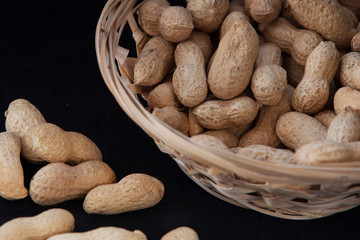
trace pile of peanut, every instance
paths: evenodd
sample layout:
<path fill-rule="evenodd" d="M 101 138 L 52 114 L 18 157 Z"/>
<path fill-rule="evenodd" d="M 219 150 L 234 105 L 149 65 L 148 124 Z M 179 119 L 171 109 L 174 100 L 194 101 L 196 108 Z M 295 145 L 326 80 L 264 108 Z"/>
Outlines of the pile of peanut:
<path fill-rule="evenodd" d="M 6 132 L 0 133 L 0 196 L 9 200 L 23 199 L 29 195 L 35 203 L 44 206 L 49 206 L 73 199 L 84 199 L 83 208 L 88 214 L 119 214 L 125 212 L 149 208 L 159 203 L 164 194 L 164 185 L 158 179 L 142 173 L 134 173 L 126 176 L 116 183 L 116 176 L 113 170 L 103 161 L 100 149 L 86 136 L 77 132 L 67 132 L 54 124 L 46 122 L 40 111 L 26 99 L 18 99 L 10 103 L 9 108 L 5 113 L 6 119 Z M 7 240 L 19 240 L 72 239 L 76 240 L 85 239 L 102 239 L 147 240 L 145 234 L 140 231 L 132 232 L 122 228 L 110 227 L 104 227 L 84 233 L 70 233 L 74 228 L 74 216 L 66 210 L 54 208 L 33 217 L 27 217 L 14 219 L 0 226 L 0 239 Z M 21 156 L 28 162 L 41 165 L 40 170 L 32 177 L 29 190 L 25 189 L 23 168 L 21 161 Z M 179 227 L 166 235 L 161 239 L 166 240 L 177 239 L 177 235 L 182 239 L 197 240 L 197 234 L 189 227 Z M 185 239 L 181 236 L 190 236 Z"/>
<path fill-rule="evenodd" d="M 154 116 L 185 135 L 195 142 L 230 151 L 245 157 L 282 164 L 346 166 L 358 166 L 360 162 L 360 54 L 360 26 L 358 20 L 360 16 L 360 2 L 341 0 L 208 0 L 186 0 L 186 6 L 171 6 L 167 0 L 148 0 L 137 11 L 139 26 L 150 36 L 133 65 L 132 79 L 135 87 L 147 101 L 149 109 Z M 131 65 L 129 60 L 124 65 Z"/>

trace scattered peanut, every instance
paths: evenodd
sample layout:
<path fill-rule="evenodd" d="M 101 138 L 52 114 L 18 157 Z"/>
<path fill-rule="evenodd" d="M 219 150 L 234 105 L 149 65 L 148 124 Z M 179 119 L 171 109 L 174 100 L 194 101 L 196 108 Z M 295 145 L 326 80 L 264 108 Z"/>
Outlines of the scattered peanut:
<path fill-rule="evenodd" d="M 163 236 L 160 240 L 199 240 L 199 238 L 196 232 L 192 229 L 188 227 L 182 226 L 184 227 L 179 227 L 175 229 L 174 229 Z"/>
<path fill-rule="evenodd" d="M 56 208 L 45 211 L 35 216 L 31 217 L 25 217 L 17 218 L 7 222 L 0 227 L 0 239 L 5 240 L 44 240 L 53 235 L 63 233 L 69 232 L 73 231 L 74 227 L 74 218 L 72 214 L 66 210 Z"/>
<path fill-rule="evenodd" d="M 55 204 L 72 199 L 83 198 L 90 190 L 99 185 L 113 183 L 117 180 L 114 172 L 108 165 L 101 161 L 88 161 L 75 166 L 69 166 L 63 163 L 52 163 L 45 166 L 36 173 L 30 183 L 30 195 L 34 202 L 40 205 L 46 206 Z"/>
<path fill-rule="evenodd" d="M 24 175 L 22 166 L 20 160 L 21 144 L 20 137 L 10 132 L 2 132 L 0 135 L 0 195 L 4 198 L 9 200 L 13 200 L 25 198 L 28 194 L 28 190 L 24 187 Z"/>

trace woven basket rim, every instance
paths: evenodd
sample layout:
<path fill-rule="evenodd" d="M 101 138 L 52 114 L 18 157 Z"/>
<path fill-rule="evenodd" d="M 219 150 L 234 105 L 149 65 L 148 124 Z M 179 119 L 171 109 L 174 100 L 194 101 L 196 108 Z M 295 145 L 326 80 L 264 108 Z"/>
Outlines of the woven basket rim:
<path fill-rule="evenodd" d="M 118 9 L 114 12 L 114 8 L 123 1 L 119 0 L 109 0 L 106 4 L 100 16 L 95 33 L 95 47 L 98 64 L 104 81 L 118 103 L 126 114 L 141 128 L 156 141 L 166 145 L 172 150 L 203 163 L 209 165 L 215 166 L 222 169 L 239 175 L 257 179 L 267 180 L 271 182 L 304 183 L 310 183 L 360 182 L 360 166 L 352 167 L 309 166 L 299 165 L 283 165 L 251 159 L 236 155 L 228 151 L 214 148 L 198 143 L 192 141 L 186 136 L 171 128 L 156 118 L 146 110 L 128 88 L 129 80 L 121 75 L 118 71 L 115 62 L 116 57 L 114 52 L 120 47 L 114 38 L 114 35 L 118 42 L 128 18 L 137 9 L 136 4 L 137 0 L 130 0 L 126 1 L 127 7 L 123 12 Z"/>

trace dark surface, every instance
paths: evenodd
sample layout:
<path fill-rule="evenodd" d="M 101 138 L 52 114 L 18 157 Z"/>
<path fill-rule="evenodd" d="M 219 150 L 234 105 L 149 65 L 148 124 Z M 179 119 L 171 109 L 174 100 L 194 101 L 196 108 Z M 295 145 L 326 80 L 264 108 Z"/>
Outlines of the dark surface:
<path fill-rule="evenodd" d="M 75 231 L 86 231 L 103 226 L 118 226 L 131 230 L 140 229 L 151 239 L 159 239 L 167 232 L 177 227 L 185 225 L 193 228 L 198 232 L 200 239 L 315 239 L 359 239 L 360 207 L 319 220 L 303 221 L 296 221 L 279 219 L 232 205 L 214 197 L 202 189 L 186 176 L 169 156 L 160 152 L 154 143 L 121 109 L 103 82 L 96 60 L 94 42 L 94 34 L 98 18 L 106 1 L 102 0 L 92 1 L 67 0 L 54 2 L 50 1 L 16 1 L 4 0 L 0 6 L 0 27 L 1 31 L 0 44 L 0 131 L 5 131 L 5 118 L 3 114 L 11 101 L 21 97 L 27 99 L 40 109 L 47 121 L 56 124 L 64 129 L 83 133 L 95 142 L 103 153 L 104 161 L 110 165 L 119 179 L 131 173 L 142 172 L 158 178 L 164 183 L 166 191 L 163 200 L 156 206 L 148 209 L 110 216 L 90 215 L 82 210 L 82 200 L 69 201 L 49 207 L 38 206 L 28 197 L 22 200 L 10 201 L 0 198 L 0 225 L 16 217 L 36 215 L 45 210 L 54 207 L 65 208 L 74 214 L 76 221 Z M 25 183 L 27 188 L 31 178 L 40 167 L 22 161 L 25 173 Z M 130 34 L 126 40 L 132 41 Z"/>

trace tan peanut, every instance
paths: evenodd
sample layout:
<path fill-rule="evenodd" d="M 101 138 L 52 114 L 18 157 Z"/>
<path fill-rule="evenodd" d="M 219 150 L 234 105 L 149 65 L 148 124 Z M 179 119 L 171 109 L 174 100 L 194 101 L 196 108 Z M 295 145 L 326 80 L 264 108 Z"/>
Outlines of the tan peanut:
<path fill-rule="evenodd" d="M 287 88 L 280 101 L 277 105 L 270 106 L 266 106 L 261 109 L 256 120 L 254 128 L 253 128 L 242 136 L 238 144 L 241 148 L 243 146 L 254 145 L 265 145 L 273 147 L 278 147 L 280 143 L 280 139 L 278 137 L 276 133 L 276 123 L 280 116 L 287 112 L 291 111 L 291 99 L 294 89 L 291 85 L 288 85 Z"/>
<path fill-rule="evenodd" d="M 341 50 L 349 48 L 351 39 L 356 33 L 353 17 L 349 18 L 349 12 L 347 11 L 335 0 L 320 1 L 316 0 L 287 0 L 290 6 L 294 18 L 304 27 L 317 32 L 326 40 L 334 42 L 337 48 Z"/>
<path fill-rule="evenodd" d="M 193 108 L 189 108 L 189 112 L 188 116 L 189 122 L 189 136 L 197 135 L 198 134 L 202 133 L 204 129 L 198 121 L 196 117 L 193 113 Z"/>
<path fill-rule="evenodd" d="M 222 39 L 225 34 L 226 34 L 235 22 L 239 20 L 242 21 L 249 22 L 249 18 L 244 12 L 238 11 L 233 11 L 228 14 L 224 20 L 221 26 L 220 33 L 220 39 Z"/>
<path fill-rule="evenodd" d="M 360 2 L 352 0 L 338 0 L 339 3 L 352 11 L 355 15 L 359 17 L 360 15 Z"/>
<path fill-rule="evenodd" d="M 261 145 L 252 145 L 248 146 L 236 148 L 235 153 L 240 156 L 247 158 L 268 162 L 279 164 L 293 164 L 294 162 L 294 153 L 291 151 L 286 149 L 274 148 L 269 146 Z"/>
<path fill-rule="evenodd" d="M 184 226 L 183 227 L 179 227 L 175 229 L 172 230 L 164 235 L 160 240 L 199 240 L 199 238 L 196 232 L 191 228 Z"/>
<path fill-rule="evenodd" d="M 211 39 L 209 35 L 203 32 L 197 30 L 193 30 L 188 40 L 192 41 L 193 42 L 199 46 L 203 54 L 205 63 L 207 63 L 209 60 L 212 54 L 212 50 L 213 48 Z"/>
<path fill-rule="evenodd" d="M 318 112 L 326 105 L 330 92 L 330 85 L 337 71 L 340 61 L 340 57 L 334 43 L 330 42 L 321 42 L 313 51 L 309 56 L 306 62 L 305 71 L 303 78 L 296 88 L 292 98 L 292 106 L 297 111 L 312 114 Z"/>
<path fill-rule="evenodd" d="M 229 5 L 229 0 L 210 0 L 206 1 L 198 0 L 188 0 L 186 8 L 190 11 L 193 18 L 193 21 L 195 28 L 207 33 L 213 32 L 219 28 L 222 22 L 228 11 Z"/>
<path fill-rule="evenodd" d="M 199 46 L 191 41 L 185 41 L 178 44 L 175 51 L 175 56 L 176 68 L 173 74 L 172 82 L 173 82 L 174 91 L 177 97 L 182 104 L 188 107 L 192 107 L 196 106 L 204 101 L 207 95 L 208 91 L 206 74 L 205 69 L 205 64 L 203 55 Z"/>
<path fill-rule="evenodd" d="M 334 109 L 336 114 L 340 114 L 347 106 L 350 106 L 360 114 L 360 91 L 353 89 L 349 87 L 342 87 L 337 90 L 334 97 Z"/>
<path fill-rule="evenodd" d="M 327 128 L 314 118 L 310 116 L 303 113 L 297 112 L 289 112 L 282 115 L 278 120 L 276 124 L 276 132 L 282 143 L 286 146 L 291 149 L 297 149 L 303 145 L 313 142 L 318 141 L 325 140 L 327 133 Z"/>
<path fill-rule="evenodd" d="M 160 37 L 154 37 L 149 40 L 145 45 L 138 58 L 134 68 L 134 83 L 138 85 L 145 86 L 150 86 L 158 83 L 162 81 L 174 65 L 173 52 L 174 54 L 174 47 L 171 43 Z"/>
<path fill-rule="evenodd" d="M 276 19 L 280 13 L 282 8 L 282 0 L 245 0 L 245 9 L 249 12 L 250 12 L 251 16 L 256 22 L 261 23 L 269 23 Z"/>
<path fill-rule="evenodd" d="M 189 126 L 189 122 L 188 117 L 185 113 L 179 111 L 173 107 L 165 107 L 163 108 L 155 108 L 152 114 L 160 120 L 162 121 L 171 127 L 179 131 L 185 135 L 188 135 Z"/>
<path fill-rule="evenodd" d="M 289 22 L 283 18 L 279 17 L 274 21 L 270 23 L 266 24 L 262 23 L 257 27 L 264 37 L 266 41 L 270 42 L 278 46 L 283 51 L 290 54 L 297 63 L 301 65 L 305 65 L 307 59 L 310 54 L 313 50 L 323 39 L 315 32 L 310 30 L 298 29 Z"/>
<path fill-rule="evenodd" d="M 83 198 L 90 190 L 99 185 L 113 183 L 117 180 L 114 172 L 108 165 L 101 161 L 88 161 L 75 166 L 69 166 L 63 163 L 52 163 L 45 166 L 38 171 L 33 177 L 30 184 L 30 196 L 34 202 L 40 205 L 47 206 L 74 199 Z"/>
<path fill-rule="evenodd" d="M 63 209 L 55 208 L 43 212 L 35 216 L 31 217 L 23 217 L 14 219 L 3 224 L 0 228 L 0 239 L 5 240 L 44 240 L 53 235 L 63 233 L 69 232 L 73 231 L 75 221 L 73 215 L 68 211 Z"/>
<path fill-rule="evenodd" d="M 354 36 L 351 41 L 351 48 L 353 51 L 360 52 L 360 33 L 358 33 L 355 35 Z"/>
<path fill-rule="evenodd" d="M 177 108 L 179 108 L 182 106 L 180 102 L 177 98 L 174 91 L 173 86 L 172 80 L 168 80 L 158 85 L 148 93 L 147 100 L 148 104 L 151 109 L 157 108 L 161 108 L 165 107 L 170 106 Z"/>
<path fill-rule="evenodd" d="M 96 229 L 81 233 L 75 232 L 77 233 L 67 233 L 55 235 L 47 239 L 48 240 L 103 240 L 147 240 L 147 239 L 146 235 L 142 232 L 138 230 L 132 231 L 127 230 L 123 228 L 115 227 L 101 227 Z"/>
<path fill-rule="evenodd" d="M 139 9 L 137 13 L 138 15 L 138 21 L 141 27 L 145 32 L 151 36 L 158 36 L 160 35 L 159 26 L 159 20 L 162 13 L 166 9 L 171 6 L 167 0 L 149 0 L 144 3 Z"/>
<path fill-rule="evenodd" d="M 223 130 L 210 130 L 203 132 L 203 134 L 213 136 L 217 138 L 225 144 L 228 148 L 232 148 L 237 146 L 239 141 L 238 139 L 230 130 L 226 129 L 221 129 Z"/>
<path fill-rule="evenodd" d="M 249 84 L 254 64 L 258 53 L 259 43 L 258 36 L 255 30 L 251 25 L 251 24 L 245 21 L 237 20 L 232 26 L 222 39 L 221 39 L 217 50 L 210 67 L 208 77 L 208 84 L 211 91 L 215 96 L 221 99 L 230 99 L 238 95 L 244 91 Z"/>
<path fill-rule="evenodd" d="M 237 126 L 233 126 L 226 129 L 228 130 L 235 136 L 236 136 L 239 140 L 241 136 L 252 127 L 252 123 L 250 123 L 246 124 Z"/>
<path fill-rule="evenodd" d="M 42 123 L 46 122 L 43 116 L 39 110 L 27 100 L 23 99 L 17 99 L 10 103 L 9 107 L 5 113 L 6 118 L 5 127 L 8 132 L 12 132 L 21 137 L 25 134 L 30 127 Z"/>
<path fill-rule="evenodd" d="M 230 100 L 225 101 L 221 100 L 212 100 L 206 101 L 195 108 L 194 108 L 193 112 L 196 117 L 201 125 L 206 128 L 211 129 L 223 129 L 235 126 L 243 125 L 252 122 L 255 118 L 257 114 L 259 106 L 250 98 L 245 96 L 241 96 Z"/>
<path fill-rule="evenodd" d="M 332 121 L 336 116 L 335 112 L 331 110 L 322 110 L 315 114 L 314 117 L 316 119 L 320 122 L 325 126 L 326 126 L 328 129 Z"/>
<path fill-rule="evenodd" d="M 20 161 L 21 144 L 20 137 L 10 132 L 2 132 L 0 135 L 0 196 L 6 199 L 11 200 L 15 200 L 24 198 L 28 195 L 28 191 L 24 185 L 24 177 L 23 168 Z"/>
<path fill-rule="evenodd" d="M 203 144 L 220 149 L 228 150 L 228 147 L 219 139 L 214 136 L 204 134 L 204 133 L 196 135 L 195 135 L 191 137 L 190 138 L 191 141 Z"/>
<path fill-rule="evenodd" d="M 347 106 L 344 110 L 335 117 L 331 123 L 328 129 L 326 140 L 330 141 L 341 142 L 349 142 L 360 141 L 360 114 L 351 107 Z"/>
<path fill-rule="evenodd" d="M 325 164 L 328 166 L 332 165 L 337 166 L 336 164 L 341 163 L 350 163 L 359 162 L 360 158 L 360 142 L 353 142 L 343 143 L 328 141 L 319 141 L 317 142 L 313 142 L 309 144 L 304 145 L 300 148 L 296 150 L 295 157 L 295 163 L 303 165 L 321 165 Z"/>
<path fill-rule="evenodd" d="M 161 15 L 159 21 L 159 29 L 161 34 L 166 41 L 177 43 L 186 40 L 190 36 L 192 31 L 194 27 L 193 20 L 190 12 L 186 8 L 179 6 L 171 6 L 164 10 Z"/>
<path fill-rule="evenodd" d="M 115 214 L 148 208 L 153 206 L 160 202 L 164 194 L 164 185 L 157 179 L 145 174 L 138 173 L 136 174 L 131 174 L 121 179 L 118 183 L 102 185 L 94 188 L 86 195 L 83 205 L 85 211 L 90 214 Z"/>
<path fill-rule="evenodd" d="M 340 73 L 340 83 L 345 87 L 349 87 L 354 88 L 360 90 L 360 75 L 359 77 L 360 71 L 360 53 L 358 52 L 350 52 L 346 54 L 341 58 Z"/>
<path fill-rule="evenodd" d="M 282 60 L 281 49 L 274 44 L 270 43 L 264 43 L 259 45 L 259 52 L 255 62 L 255 68 L 257 68 L 263 65 L 274 64 L 281 66 L 282 64 Z"/>
<path fill-rule="evenodd" d="M 299 64 L 288 54 L 284 54 L 283 57 L 283 68 L 287 71 L 287 75 L 288 83 L 295 87 L 297 86 L 302 79 L 304 74 L 304 66 L 303 66 Z"/>
<path fill-rule="evenodd" d="M 75 132 L 66 132 L 59 127 L 50 123 L 43 123 L 30 127 L 22 139 L 22 155 L 33 162 L 40 162 L 44 161 L 51 162 L 67 162 L 73 164 L 77 164 L 85 161 L 94 160 L 102 160 L 102 154 L 98 147 L 88 138 L 82 134 Z"/>

